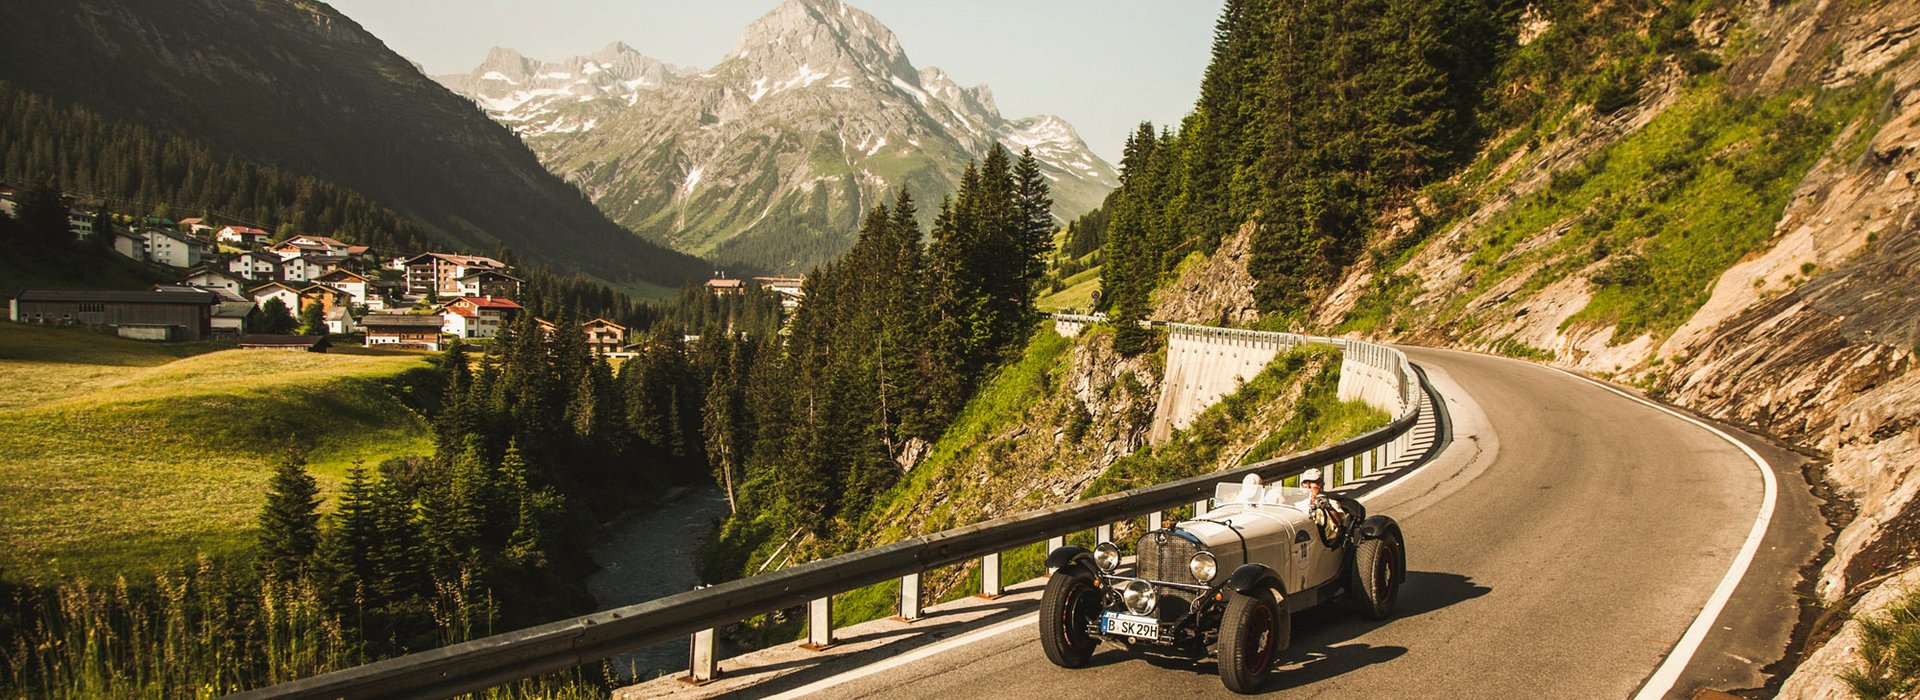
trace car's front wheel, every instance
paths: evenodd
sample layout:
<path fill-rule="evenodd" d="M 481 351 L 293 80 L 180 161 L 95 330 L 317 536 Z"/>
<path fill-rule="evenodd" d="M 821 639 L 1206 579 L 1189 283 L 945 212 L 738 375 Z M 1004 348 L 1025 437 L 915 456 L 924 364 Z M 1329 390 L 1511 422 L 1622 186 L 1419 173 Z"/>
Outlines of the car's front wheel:
<path fill-rule="evenodd" d="M 1277 663 L 1278 657 L 1289 646 L 1291 626 L 1289 613 L 1277 603 L 1269 591 L 1263 589 L 1250 594 L 1232 594 L 1222 618 L 1218 649 L 1219 668 L 1223 684 L 1231 691 L 1244 694 L 1258 692 Z"/>
<path fill-rule="evenodd" d="M 1069 567 L 1052 574 L 1042 598 L 1039 623 L 1042 646 L 1048 660 L 1062 668 L 1082 668 L 1089 662 L 1098 640 L 1087 631 L 1100 613 L 1100 594 L 1091 575 L 1077 567 Z"/>
<path fill-rule="evenodd" d="M 1399 559 L 1396 550 L 1399 545 L 1398 539 L 1389 535 L 1375 539 L 1363 539 L 1354 549 L 1350 587 L 1355 606 L 1363 617 L 1370 620 L 1382 620 L 1392 615 L 1402 573 L 1395 569 Z"/>

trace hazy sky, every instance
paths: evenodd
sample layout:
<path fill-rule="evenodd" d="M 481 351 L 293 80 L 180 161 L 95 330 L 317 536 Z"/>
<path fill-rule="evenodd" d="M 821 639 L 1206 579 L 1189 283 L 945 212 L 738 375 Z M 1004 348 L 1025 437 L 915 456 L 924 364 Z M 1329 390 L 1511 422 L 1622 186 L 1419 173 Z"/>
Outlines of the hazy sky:
<path fill-rule="evenodd" d="M 851 4 L 870 13 L 893 30 L 916 67 L 940 67 L 961 85 L 988 83 L 1004 116 L 1012 119 L 1048 112 L 1069 120 L 1098 154 L 1116 164 L 1126 135 L 1142 120 L 1173 125 L 1192 108 L 1222 0 L 854 0 Z M 553 61 L 591 52 L 619 40 L 654 58 L 682 66 L 708 67 L 721 60 L 746 24 L 779 4 L 773 0 L 327 0 L 399 52 L 434 74 L 467 72 L 479 64 L 491 46 L 511 47 L 532 58 Z"/>

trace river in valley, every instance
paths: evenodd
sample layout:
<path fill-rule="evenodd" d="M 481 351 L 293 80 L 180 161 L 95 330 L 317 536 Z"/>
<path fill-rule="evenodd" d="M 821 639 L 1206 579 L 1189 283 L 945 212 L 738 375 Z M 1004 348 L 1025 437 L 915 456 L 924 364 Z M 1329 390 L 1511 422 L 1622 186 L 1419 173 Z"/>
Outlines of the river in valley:
<path fill-rule="evenodd" d="M 630 605 L 690 590 L 700 582 L 695 567 L 699 546 L 713 533 L 716 522 L 729 512 L 725 493 L 716 487 L 704 487 L 682 495 L 653 510 L 628 515 L 608 526 L 600 543 L 592 551 L 593 558 L 602 568 L 586 580 L 600 610 Z M 688 641 L 682 639 L 617 656 L 610 661 L 620 678 L 649 679 L 664 672 L 685 670 L 688 663 Z"/>

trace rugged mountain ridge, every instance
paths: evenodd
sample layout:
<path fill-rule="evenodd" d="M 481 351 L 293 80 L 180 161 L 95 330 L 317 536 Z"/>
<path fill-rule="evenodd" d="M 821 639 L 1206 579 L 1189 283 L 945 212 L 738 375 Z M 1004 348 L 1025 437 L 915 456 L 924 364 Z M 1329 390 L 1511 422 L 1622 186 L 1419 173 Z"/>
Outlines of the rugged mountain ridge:
<path fill-rule="evenodd" d="M 954 191 L 964 167 L 995 143 L 1034 151 L 1051 183 L 1058 217 L 1069 218 L 1097 206 L 1118 180 L 1113 168 L 1092 153 L 1067 121 L 1044 115 L 1009 120 L 1001 115 L 987 86 L 960 86 L 939 68 L 916 68 L 893 33 L 871 15 L 835 0 L 789 0 L 745 28 L 724 60 L 707 70 L 675 69 L 618 44 L 591 55 L 551 63 L 527 60 L 509 50 L 496 48 L 474 72 L 436 78 L 520 134 L 548 168 L 580 186 L 614 221 L 682 251 L 773 269 L 800 272 L 850 246 L 861 213 L 903 186 L 913 191 L 929 221 L 938 200 Z"/>
<path fill-rule="evenodd" d="M 504 243 L 528 260 L 586 272 L 633 289 L 657 291 L 711 271 L 705 263 L 640 239 L 610 221 L 567 184 L 550 174 L 515 136 L 424 75 L 357 24 L 324 4 L 289 0 L 162 0 L 134 3 L 82 0 L 58 3 L 0 0 L 0 78 L 28 91 L 84 106 L 106 117 L 151 126 L 206 144 L 221 155 L 278 167 L 351 189 L 408 217 L 446 246 L 489 255 Z M 129 172 L 127 177 L 181 177 L 181 173 Z"/>

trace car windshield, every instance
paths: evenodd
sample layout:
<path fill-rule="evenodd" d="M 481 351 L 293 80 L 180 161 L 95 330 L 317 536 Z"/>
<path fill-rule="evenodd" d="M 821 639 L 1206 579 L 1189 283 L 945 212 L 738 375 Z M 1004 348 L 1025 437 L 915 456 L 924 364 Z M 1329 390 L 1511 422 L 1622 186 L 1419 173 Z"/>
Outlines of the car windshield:
<path fill-rule="evenodd" d="M 1305 489 L 1277 484 L 1258 486 L 1252 486 L 1238 482 L 1223 482 L 1216 485 L 1214 503 L 1216 507 L 1229 504 L 1299 505 L 1307 500 L 1307 493 Z"/>

